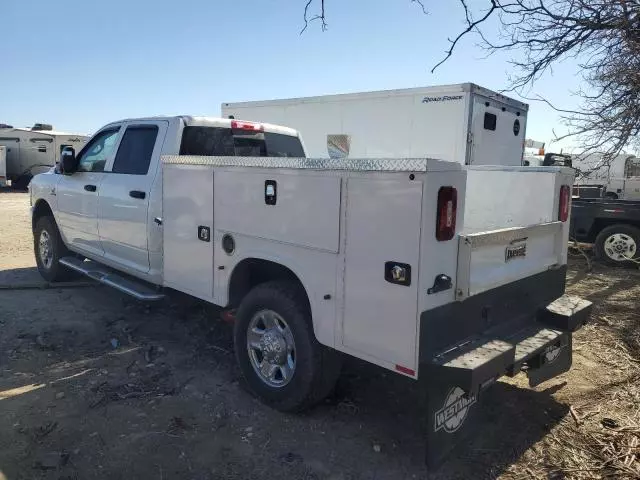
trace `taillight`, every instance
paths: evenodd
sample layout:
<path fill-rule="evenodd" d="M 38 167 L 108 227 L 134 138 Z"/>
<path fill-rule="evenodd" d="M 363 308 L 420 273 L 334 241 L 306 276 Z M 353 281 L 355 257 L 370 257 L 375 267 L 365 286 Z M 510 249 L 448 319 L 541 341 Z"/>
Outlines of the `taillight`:
<path fill-rule="evenodd" d="M 455 235 L 457 206 L 457 190 L 453 187 L 448 186 L 446 187 L 441 187 L 438 192 L 437 214 L 436 233 L 436 239 L 439 241 L 447 241 L 452 239 Z"/>
<path fill-rule="evenodd" d="M 231 125 L 231 129 L 249 130 L 247 131 L 264 132 L 264 128 L 263 124 L 243 121 L 232 120 Z"/>
<path fill-rule="evenodd" d="M 566 222 L 569 216 L 571 189 L 569 185 L 563 185 L 560 189 L 559 209 L 558 218 L 561 222 Z"/>

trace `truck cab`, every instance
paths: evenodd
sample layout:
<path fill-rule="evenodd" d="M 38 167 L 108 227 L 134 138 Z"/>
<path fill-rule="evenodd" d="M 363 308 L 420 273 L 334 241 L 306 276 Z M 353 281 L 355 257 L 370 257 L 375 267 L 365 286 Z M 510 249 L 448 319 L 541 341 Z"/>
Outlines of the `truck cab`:
<path fill-rule="evenodd" d="M 71 251 L 157 285 L 162 283 L 162 171 L 160 159 L 162 155 L 196 155 L 278 157 L 305 157 L 305 151 L 299 134 L 294 130 L 279 126 L 205 117 L 180 116 L 130 119 L 110 123 L 98 130 L 81 150 L 66 149 L 61 163 L 55 170 L 35 177 L 30 188 L 34 211 L 33 226 L 44 216 L 52 216 L 56 223 L 62 241 Z"/>

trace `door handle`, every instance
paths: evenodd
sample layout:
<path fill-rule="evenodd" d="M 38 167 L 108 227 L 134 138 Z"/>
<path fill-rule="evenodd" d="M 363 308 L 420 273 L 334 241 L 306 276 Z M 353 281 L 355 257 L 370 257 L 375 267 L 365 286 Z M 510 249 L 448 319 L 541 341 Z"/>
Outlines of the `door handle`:
<path fill-rule="evenodd" d="M 89 185 L 91 184 L 84 186 L 84 190 L 91 192 L 95 192 L 97 189 L 98 188 L 94 185 Z"/>
<path fill-rule="evenodd" d="M 145 199 L 146 195 L 146 193 L 142 191 L 134 190 L 133 190 L 129 192 L 129 194 L 132 198 L 141 199 Z"/>

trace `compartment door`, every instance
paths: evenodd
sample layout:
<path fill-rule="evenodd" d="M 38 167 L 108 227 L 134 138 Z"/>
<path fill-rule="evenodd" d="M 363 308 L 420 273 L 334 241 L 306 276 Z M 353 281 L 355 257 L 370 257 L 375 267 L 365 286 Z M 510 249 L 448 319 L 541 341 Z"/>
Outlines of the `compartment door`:
<path fill-rule="evenodd" d="M 417 299 L 422 193 L 422 181 L 409 181 L 408 174 L 405 179 L 382 179 L 350 178 L 347 183 L 347 203 L 344 296 L 344 309 L 342 343 L 346 350 L 372 361 L 376 360 L 389 368 L 389 363 L 416 370 Z"/>

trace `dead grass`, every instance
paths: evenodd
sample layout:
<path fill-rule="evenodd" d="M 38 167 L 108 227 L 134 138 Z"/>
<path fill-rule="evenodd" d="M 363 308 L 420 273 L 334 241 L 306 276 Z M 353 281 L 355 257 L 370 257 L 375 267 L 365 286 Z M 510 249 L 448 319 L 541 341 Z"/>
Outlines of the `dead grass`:
<path fill-rule="evenodd" d="M 504 478 L 519 479 L 640 479 L 640 315 L 637 309 L 640 296 L 640 276 L 637 271 L 609 269 L 595 264 L 592 272 L 590 263 L 584 262 L 571 273 L 576 281 L 569 289 L 570 293 L 581 295 L 594 301 L 594 311 L 591 322 L 574 337 L 574 366 L 579 356 L 599 363 L 603 373 L 600 378 L 590 378 L 593 387 L 589 392 L 571 399 L 570 413 L 543 439 L 525 453 L 522 458 L 505 472 Z"/>

